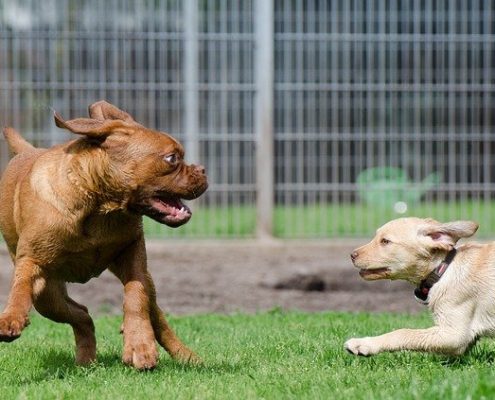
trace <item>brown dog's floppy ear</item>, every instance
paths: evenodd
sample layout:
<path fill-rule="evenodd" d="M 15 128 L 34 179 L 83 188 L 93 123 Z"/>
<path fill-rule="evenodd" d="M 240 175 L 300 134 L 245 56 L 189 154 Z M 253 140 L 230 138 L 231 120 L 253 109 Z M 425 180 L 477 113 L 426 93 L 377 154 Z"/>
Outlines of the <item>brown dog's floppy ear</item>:
<path fill-rule="evenodd" d="M 55 122 L 57 127 L 70 130 L 73 133 L 86 135 L 90 137 L 101 137 L 109 134 L 116 129 L 129 128 L 128 124 L 121 120 L 103 120 L 84 118 L 79 118 L 67 121 L 64 120 L 59 114 L 55 112 L 54 115 Z"/>
<path fill-rule="evenodd" d="M 431 222 L 428 226 L 422 229 L 420 233 L 428 238 L 431 249 L 432 248 L 448 251 L 452 250 L 459 239 L 472 236 L 477 230 L 479 226 L 478 223 L 471 221 L 453 221 L 455 222 L 441 223 L 435 223 Z"/>
<path fill-rule="evenodd" d="M 88 108 L 88 112 L 90 117 L 94 119 L 101 120 L 108 120 L 106 119 L 115 120 L 122 120 L 128 122 L 135 122 L 132 116 L 124 111 L 111 104 L 104 100 L 102 100 L 91 104 Z"/>

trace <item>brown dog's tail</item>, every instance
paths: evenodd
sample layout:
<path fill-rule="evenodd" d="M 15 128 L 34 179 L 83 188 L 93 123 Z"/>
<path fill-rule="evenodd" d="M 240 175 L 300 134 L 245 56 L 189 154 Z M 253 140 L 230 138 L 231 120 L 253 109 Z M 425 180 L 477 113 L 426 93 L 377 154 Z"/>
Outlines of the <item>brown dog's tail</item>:
<path fill-rule="evenodd" d="M 25 151 L 34 149 L 34 147 L 28 142 L 14 129 L 10 127 L 6 127 L 3 129 L 3 133 L 6 140 L 12 153 L 17 154 L 21 153 Z"/>

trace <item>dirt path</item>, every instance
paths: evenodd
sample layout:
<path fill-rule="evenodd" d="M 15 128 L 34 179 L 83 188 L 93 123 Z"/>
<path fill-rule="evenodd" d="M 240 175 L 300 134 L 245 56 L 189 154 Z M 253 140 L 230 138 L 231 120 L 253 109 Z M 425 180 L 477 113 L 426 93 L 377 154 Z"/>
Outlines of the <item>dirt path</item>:
<path fill-rule="evenodd" d="M 349 311 L 385 311 L 418 312 L 424 308 L 414 300 L 411 286 L 401 282 L 366 282 L 361 279 L 349 260 L 349 252 L 360 242 L 287 242 L 264 244 L 252 241 L 214 242 L 197 242 L 156 241 L 147 243 L 149 267 L 156 283 L 159 303 L 166 311 L 175 315 L 213 312 L 228 313 L 240 311 L 253 312 L 277 307 L 310 311 L 340 310 Z M 106 272 L 99 277 L 83 285 L 71 284 L 69 290 L 74 299 L 88 306 L 93 313 L 121 313 L 122 289 L 120 283 L 110 274 Z M 0 305 L 5 305 L 12 272 L 11 263 L 4 247 L 0 247 Z M 324 291 L 309 291 L 294 289 L 275 289 L 274 286 L 311 286 Z"/>

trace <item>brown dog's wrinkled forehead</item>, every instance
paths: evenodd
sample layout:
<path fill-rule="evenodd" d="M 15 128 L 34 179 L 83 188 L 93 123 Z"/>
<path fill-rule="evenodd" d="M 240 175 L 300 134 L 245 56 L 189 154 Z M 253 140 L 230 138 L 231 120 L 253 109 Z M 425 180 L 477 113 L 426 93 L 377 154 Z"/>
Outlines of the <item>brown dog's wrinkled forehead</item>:
<path fill-rule="evenodd" d="M 163 155 L 174 153 L 178 155 L 183 159 L 185 152 L 184 148 L 180 142 L 172 136 L 166 133 L 152 130 L 144 128 L 145 129 L 140 129 L 131 134 L 134 137 L 132 142 L 136 146 L 142 147 L 145 146 L 152 152 L 157 152 Z"/>
<path fill-rule="evenodd" d="M 115 140 L 120 141 L 126 137 L 132 137 L 132 142 L 139 147 L 140 151 L 147 149 L 151 152 L 157 152 L 165 154 L 175 153 L 182 158 L 184 157 L 184 149 L 180 142 L 165 132 L 161 132 L 147 128 L 136 122 L 132 116 L 126 112 L 103 100 L 94 103 L 90 105 L 88 110 L 90 118 L 78 118 L 71 120 L 65 120 L 57 113 L 54 114 L 56 125 L 61 128 L 67 129 L 74 133 L 83 135 L 93 138 L 106 138 L 111 137 L 115 134 L 121 134 Z"/>

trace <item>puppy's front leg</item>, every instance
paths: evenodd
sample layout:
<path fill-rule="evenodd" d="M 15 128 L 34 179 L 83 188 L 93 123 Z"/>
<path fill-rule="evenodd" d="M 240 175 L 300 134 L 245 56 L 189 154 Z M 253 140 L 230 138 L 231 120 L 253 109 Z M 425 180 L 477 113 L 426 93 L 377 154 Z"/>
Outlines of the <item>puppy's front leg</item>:
<path fill-rule="evenodd" d="M 144 240 L 142 237 L 127 248 L 118 258 L 110 269 L 121 281 L 124 286 L 124 304 L 123 309 L 124 313 L 123 330 L 124 341 L 123 362 L 136 368 L 141 369 L 150 369 L 156 366 L 158 359 L 158 352 L 156 347 L 155 338 L 150 318 L 150 300 L 148 295 L 149 287 Z"/>
<path fill-rule="evenodd" d="M 0 341 L 10 342 L 16 339 L 21 335 L 21 331 L 29 324 L 28 314 L 32 306 L 34 293 L 34 286 L 44 282 L 41 277 L 41 272 L 39 267 L 32 259 L 25 257 L 15 261 L 15 267 L 13 281 L 5 310 L 0 316 Z"/>
<path fill-rule="evenodd" d="M 367 356 L 377 354 L 381 352 L 390 351 L 409 350 L 418 351 L 435 352 L 444 354 L 457 355 L 462 354 L 474 339 L 469 333 L 469 329 L 460 329 L 444 328 L 437 326 L 426 329 L 401 329 L 382 335 L 374 337 L 356 338 L 348 340 L 345 344 L 345 349 L 353 354 Z"/>

